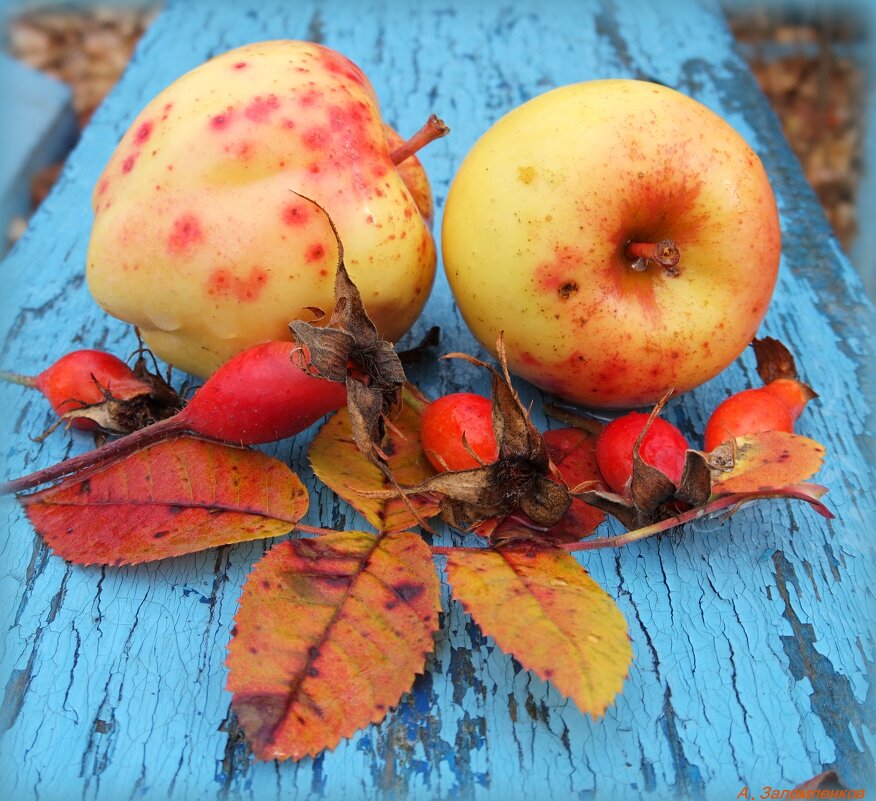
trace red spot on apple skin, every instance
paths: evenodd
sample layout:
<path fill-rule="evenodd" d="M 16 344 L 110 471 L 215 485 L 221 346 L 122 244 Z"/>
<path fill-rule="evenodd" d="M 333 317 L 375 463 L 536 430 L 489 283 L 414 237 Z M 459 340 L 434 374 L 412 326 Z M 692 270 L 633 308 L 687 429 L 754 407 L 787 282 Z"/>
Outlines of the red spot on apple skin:
<path fill-rule="evenodd" d="M 252 160 L 255 154 L 255 147 L 253 143 L 247 140 L 244 140 L 239 142 L 227 144 L 224 148 L 224 152 L 231 154 L 240 160 L 246 162 Z"/>
<path fill-rule="evenodd" d="M 248 66 L 248 62 L 238 62 L 233 65 L 233 69 L 236 70 L 240 70 L 244 69 Z"/>
<path fill-rule="evenodd" d="M 223 112 L 214 116 L 210 120 L 210 127 L 214 130 L 219 131 L 227 129 L 232 122 L 234 117 L 234 113 L 233 108 L 230 107 Z"/>
<path fill-rule="evenodd" d="M 325 248 L 323 244 L 319 242 L 314 242 L 306 249 L 305 258 L 308 263 L 320 260 L 325 256 Z"/>
<path fill-rule="evenodd" d="M 134 143 L 137 145 L 143 145 L 150 137 L 153 130 L 153 121 L 147 120 L 140 125 L 137 130 L 134 137 Z"/>
<path fill-rule="evenodd" d="M 204 234 L 199 220 L 194 214 L 188 213 L 180 216 L 174 222 L 167 243 L 168 251 L 175 256 L 189 251 L 204 240 Z"/>
<path fill-rule="evenodd" d="M 309 89 L 298 97 L 298 103 L 303 107 L 313 107 L 322 97 L 322 92 L 316 89 Z"/>
<path fill-rule="evenodd" d="M 109 180 L 107 178 L 103 178 L 99 181 L 97 189 L 98 195 L 104 195 L 108 188 L 109 184 Z"/>
<path fill-rule="evenodd" d="M 330 140 L 330 136 L 327 130 L 323 127 L 319 127 L 315 126 L 308 129 L 302 136 L 302 142 L 308 149 L 315 150 L 321 150 L 325 148 Z"/>
<path fill-rule="evenodd" d="M 206 291 L 209 296 L 225 298 L 233 297 L 240 302 L 251 302 L 258 298 L 269 279 L 268 273 L 260 267 L 253 266 L 246 277 L 236 276 L 231 269 L 221 267 L 213 269 L 208 278 Z"/>
<path fill-rule="evenodd" d="M 568 246 L 556 246 L 553 258 L 540 264 L 535 271 L 535 281 L 540 290 L 554 296 L 560 296 L 560 290 L 571 283 L 578 284 L 585 267 L 585 260 L 581 251 L 576 248 Z"/>
<path fill-rule="evenodd" d="M 309 218 L 309 212 L 302 204 L 292 203 L 283 207 L 281 214 L 282 221 L 287 225 L 292 226 L 300 226 L 305 224 Z"/>
<path fill-rule="evenodd" d="M 257 96 L 248 104 L 244 111 L 244 116 L 251 121 L 258 123 L 263 123 L 269 120 L 271 113 L 280 107 L 280 103 L 279 99 L 275 94 L 271 94 L 266 97 Z"/>
<path fill-rule="evenodd" d="M 122 166 L 122 172 L 125 174 L 130 173 L 135 165 L 139 153 L 133 153 L 124 159 Z"/>

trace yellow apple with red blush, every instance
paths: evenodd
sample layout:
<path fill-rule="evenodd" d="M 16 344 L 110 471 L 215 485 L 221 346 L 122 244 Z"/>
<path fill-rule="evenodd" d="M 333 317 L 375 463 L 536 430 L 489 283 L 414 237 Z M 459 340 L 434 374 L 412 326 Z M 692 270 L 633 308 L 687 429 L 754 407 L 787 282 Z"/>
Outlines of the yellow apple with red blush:
<path fill-rule="evenodd" d="M 447 131 L 436 117 L 407 143 L 383 122 L 375 91 L 362 71 L 342 54 L 312 42 L 278 40 L 250 44 L 215 57 L 173 82 L 140 112 L 112 155 L 93 193 L 94 221 L 87 258 L 87 283 L 95 299 L 107 312 L 138 327 L 147 345 L 164 360 L 195 375 L 206 376 L 246 346 L 257 342 L 290 338 L 289 321 L 314 318 L 309 306 L 332 311 L 337 247 L 328 219 L 311 200 L 323 207 L 339 231 L 349 272 L 382 336 L 393 341 L 402 336 L 419 316 L 433 284 L 436 252 L 431 232 L 433 205 L 428 179 L 414 152 L 423 144 Z"/>
<path fill-rule="evenodd" d="M 766 313 L 776 284 L 781 245 L 779 215 L 766 170 L 752 148 L 724 119 L 690 97 L 657 83 L 618 79 L 577 83 L 547 92 L 510 111 L 482 136 L 462 162 L 447 199 L 441 234 L 446 276 L 466 323 L 485 348 L 492 351 L 498 332 L 503 332 L 511 371 L 549 392 L 590 408 L 629 408 L 652 404 L 671 387 L 682 393 L 711 379 L 733 362 L 753 338 Z"/>

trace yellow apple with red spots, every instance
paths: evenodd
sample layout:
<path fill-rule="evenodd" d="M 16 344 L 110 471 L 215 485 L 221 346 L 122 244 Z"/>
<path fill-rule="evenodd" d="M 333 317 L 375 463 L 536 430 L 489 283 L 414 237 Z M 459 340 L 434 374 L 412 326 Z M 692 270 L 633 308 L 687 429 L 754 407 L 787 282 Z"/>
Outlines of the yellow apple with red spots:
<path fill-rule="evenodd" d="M 203 377 L 248 345 L 265 340 L 290 339 L 289 321 L 314 318 L 307 306 L 332 311 L 337 244 L 325 215 L 308 198 L 322 205 L 336 225 L 345 249 L 346 266 L 381 334 L 392 341 L 402 336 L 419 316 L 433 284 L 436 253 L 431 231 L 433 208 L 429 181 L 413 151 L 423 142 L 447 131 L 437 122 L 409 146 L 382 121 L 376 93 L 361 70 L 341 54 L 313 42 L 271 41 L 244 46 L 212 59 L 175 81 L 142 110 L 113 153 L 93 193 L 94 222 L 87 258 L 87 283 L 96 301 L 111 314 L 138 326 L 147 345 L 167 362 Z"/>
<path fill-rule="evenodd" d="M 560 87 L 519 106 L 497 122 L 470 150 L 451 186 L 443 219 L 442 244 L 446 275 L 466 323 L 485 348 L 492 350 L 498 333 L 503 331 L 511 370 L 540 387 L 576 403 L 595 408 L 628 408 L 654 403 L 669 387 L 683 393 L 715 376 L 736 359 L 755 334 L 767 310 L 776 283 L 781 244 L 777 206 L 763 164 L 741 135 L 719 116 L 686 95 L 654 83 L 629 80 L 599 80 Z"/>

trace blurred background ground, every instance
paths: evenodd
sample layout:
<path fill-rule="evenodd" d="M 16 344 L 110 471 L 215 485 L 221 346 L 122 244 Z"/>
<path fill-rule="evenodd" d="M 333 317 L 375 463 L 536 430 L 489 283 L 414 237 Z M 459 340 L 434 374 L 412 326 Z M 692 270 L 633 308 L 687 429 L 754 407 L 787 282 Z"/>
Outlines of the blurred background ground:
<path fill-rule="evenodd" d="M 850 254 L 861 223 L 858 201 L 859 184 L 864 165 L 866 64 L 869 42 L 866 22 L 838 6 L 800 7 L 753 3 L 744 7 L 729 0 L 723 7 L 742 51 L 782 123 L 784 130 L 844 249 Z M 123 71 L 138 40 L 160 10 L 158 5 L 118 8 L 66 7 L 55 5 L 13 13 L 7 20 L 4 47 L 11 56 L 70 85 L 79 126 L 84 126 Z M 36 207 L 48 192 L 62 165 L 54 163 L 37 174 L 31 185 L 32 208 Z M 26 217 L 18 217 L 7 234 L 13 241 L 24 232 Z"/>

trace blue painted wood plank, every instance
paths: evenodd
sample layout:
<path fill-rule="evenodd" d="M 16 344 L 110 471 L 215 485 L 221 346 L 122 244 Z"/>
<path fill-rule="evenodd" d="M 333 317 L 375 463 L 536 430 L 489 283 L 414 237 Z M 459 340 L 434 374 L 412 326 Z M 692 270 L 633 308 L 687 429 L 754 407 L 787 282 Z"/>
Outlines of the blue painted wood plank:
<path fill-rule="evenodd" d="M 7 233 L 14 216 L 27 216 L 31 210 L 31 181 L 38 171 L 64 158 L 72 147 L 80 133 L 72 103 L 72 92 L 68 86 L 0 52 L 0 101 L 6 111 L 6 123 L 3 128 L 0 150 L 0 258 L 8 251 Z"/>
<path fill-rule="evenodd" d="M 727 118 L 763 157 L 778 195 L 785 243 L 779 287 L 762 332 L 788 341 L 821 398 L 801 421 L 800 431 L 827 444 L 830 458 L 821 475 L 838 518 L 828 524 L 803 506 L 777 502 L 748 507 L 726 522 L 692 525 L 679 535 L 580 557 L 592 576 L 618 601 L 629 622 L 636 657 L 623 694 L 602 720 L 593 721 L 485 639 L 444 591 L 445 616 L 428 672 L 383 723 L 359 732 L 331 753 L 296 764 L 254 763 L 229 712 L 223 658 L 242 582 L 270 540 L 124 569 L 72 568 L 46 551 L 10 498 L 0 501 L 7 524 L 2 549 L 0 624 L 4 637 L 0 684 L 0 768 L 10 800 L 369 798 L 587 799 L 735 798 L 744 785 L 789 788 L 827 767 L 836 767 L 851 786 L 873 786 L 874 725 L 871 680 L 874 666 L 872 420 L 874 311 L 841 250 L 714 5 L 682 0 L 669 17 L 659 0 L 623 3 L 546 2 L 457 4 L 435 0 L 224 4 L 173 1 L 143 39 L 128 72 L 86 129 L 59 182 L 5 262 L 0 366 L 34 373 L 69 346 L 101 346 L 123 354 L 135 346 L 130 331 L 97 310 L 83 282 L 92 189 L 114 146 L 141 107 L 182 72 L 233 46 L 268 38 L 315 38 L 353 58 L 372 79 L 390 124 L 404 132 L 414 131 L 432 110 L 442 114 L 454 131 L 422 154 L 441 210 L 454 170 L 479 135 L 511 107 L 556 85 L 598 77 L 650 77 L 690 93 Z M 20 387 L 2 386 L 4 475 L 15 475 L 89 448 L 88 438 L 72 432 L 32 441 L 52 420 L 44 402 Z M 695 438 L 710 408 L 732 391 L 757 382 L 747 356 L 722 375 L 671 405 L 667 415 Z M 368 526 L 315 481 L 306 464 L 307 434 L 265 449 L 299 467 L 313 494 L 308 524 Z M 413 337 L 440 322 L 446 349 L 481 353 L 459 316 L 441 275 Z M 463 364 L 445 363 L 410 373 L 431 396 L 459 388 L 487 389 L 485 379 Z M 521 394 L 540 408 L 542 393 L 521 383 Z"/>

